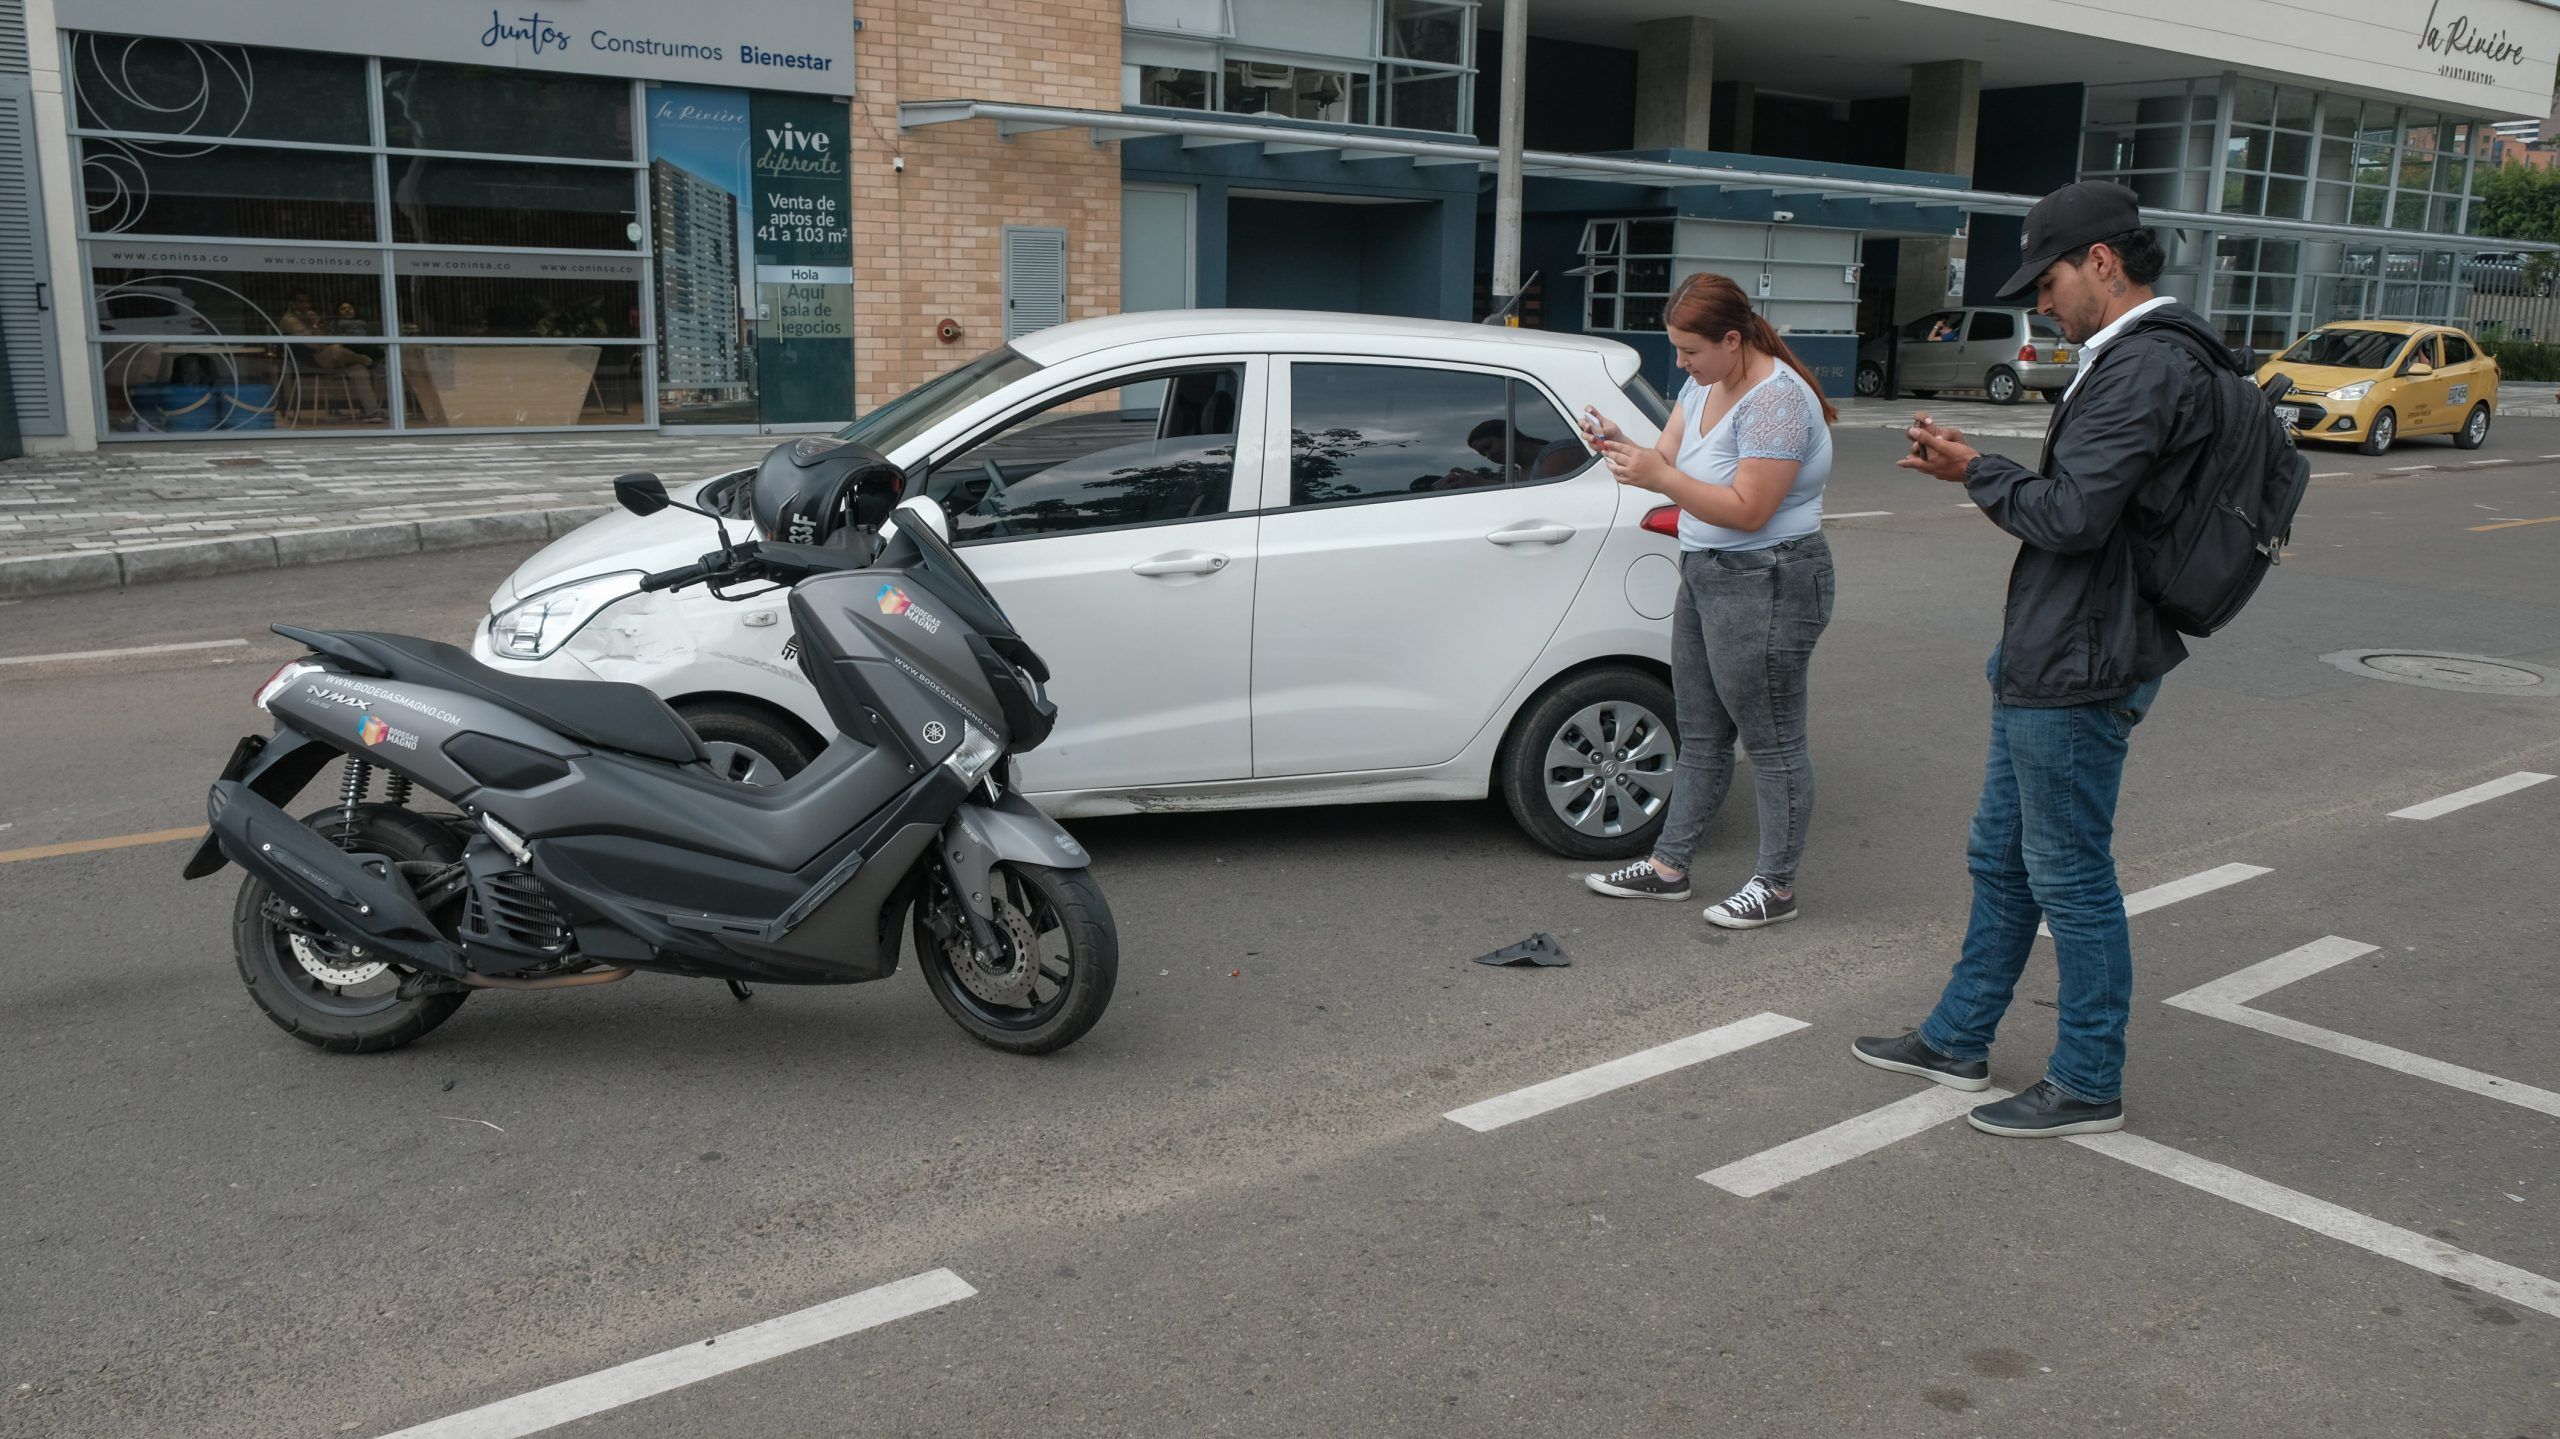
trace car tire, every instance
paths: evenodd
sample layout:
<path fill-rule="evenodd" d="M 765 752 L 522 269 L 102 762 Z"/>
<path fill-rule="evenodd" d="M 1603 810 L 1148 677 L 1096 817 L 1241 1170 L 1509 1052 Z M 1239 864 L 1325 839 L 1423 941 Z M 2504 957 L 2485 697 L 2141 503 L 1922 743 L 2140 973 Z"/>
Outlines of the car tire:
<path fill-rule="evenodd" d="M 2462 429 L 2453 436 L 2456 447 L 2465 450 L 2476 450 L 2482 447 L 2488 435 L 2492 418 L 2490 408 L 2485 401 L 2474 405 Z"/>
<path fill-rule="evenodd" d="M 2055 389 L 2045 389 L 2037 392 L 2045 404 L 2056 405 L 2061 403 L 2063 391 Z"/>
<path fill-rule="evenodd" d="M 1631 666 L 1614 666 L 1580 672 L 1549 687 L 1520 712 L 1496 764 L 1496 784 L 1518 825 L 1543 848 L 1575 860 L 1626 859 L 1646 854 L 1660 832 L 1677 770 L 1677 724 L 1672 689 L 1661 677 Z M 1578 757 L 1562 765 L 1551 762 L 1558 754 L 1601 755 L 1586 766 Z M 1619 755 L 1636 755 L 1621 771 Z"/>
<path fill-rule="evenodd" d="M 1882 395 L 1885 385 L 1885 373 L 1883 367 L 1875 362 L 1869 361 L 1859 363 L 1855 378 L 1855 393 L 1862 397 L 1872 398 Z"/>
<path fill-rule="evenodd" d="M 2016 404 L 2022 396 L 2022 386 L 2016 371 L 2004 367 L 1996 367 L 1987 374 L 1984 387 L 1987 395 L 1992 403 L 2005 406 Z"/>
<path fill-rule="evenodd" d="M 795 722 L 780 721 L 765 707 L 731 698 L 688 701 L 675 707 L 679 716 L 692 728 L 712 757 L 713 768 L 723 778 L 750 785 L 774 785 L 793 777 L 814 760 L 824 745 L 814 744 Z"/>
<path fill-rule="evenodd" d="M 2387 453 L 2397 438 L 2397 424 L 2395 411 L 2387 407 L 2378 412 L 2368 430 L 2367 436 L 2358 446 L 2359 453 L 2369 456 L 2380 456 Z"/>

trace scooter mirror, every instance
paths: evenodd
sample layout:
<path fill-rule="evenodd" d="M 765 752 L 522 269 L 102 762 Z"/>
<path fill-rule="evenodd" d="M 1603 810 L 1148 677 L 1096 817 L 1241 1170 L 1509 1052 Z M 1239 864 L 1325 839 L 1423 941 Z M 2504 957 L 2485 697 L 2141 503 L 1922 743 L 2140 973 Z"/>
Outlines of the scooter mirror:
<path fill-rule="evenodd" d="M 920 524 L 947 542 L 951 533 L 948 515 L 939 502 L 924 496 L 917 496 L 901 502 L 892 513 L 892 521 L 907 521 Z"/>
<path fill-rule="evenodd" d="M 653 474 L 643 472 L 618 476 L 613 483 L 614 494 L 621 507 L 636 515 L 649 516 L 669 507 L 670 500 L 663 482 Z"/>

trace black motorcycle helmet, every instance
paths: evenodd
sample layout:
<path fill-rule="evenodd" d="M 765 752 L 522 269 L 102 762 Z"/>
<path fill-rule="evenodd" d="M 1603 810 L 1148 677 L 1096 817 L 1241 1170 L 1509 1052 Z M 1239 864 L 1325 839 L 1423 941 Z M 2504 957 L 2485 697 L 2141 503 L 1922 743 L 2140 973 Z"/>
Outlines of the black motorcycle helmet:
<path fill-rule="evenodd" d="M 751 485 L 752 512 L 757 527 L 767 539 L 803 545 L 842 544 L 875 534 L 901 498 L 905 476 L 877 451 L 855 442 L 822 436 L 808 436 L 778 446 L 763 459 Z"/>

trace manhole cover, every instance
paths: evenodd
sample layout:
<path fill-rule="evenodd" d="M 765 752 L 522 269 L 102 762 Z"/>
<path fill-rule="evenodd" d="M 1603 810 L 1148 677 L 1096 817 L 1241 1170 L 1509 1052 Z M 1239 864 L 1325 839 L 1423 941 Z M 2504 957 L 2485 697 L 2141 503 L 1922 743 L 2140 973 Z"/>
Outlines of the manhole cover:
<path fill-rule="evenodd" d="M 2560 696 L 2560 673 L 2543 667 L 2473 655 L 2418 651 L 2380 650 L 2351 650 L 2324 656 L 2325 661 L 2352 674 L 2456 692 L 2532 696 Z"/>

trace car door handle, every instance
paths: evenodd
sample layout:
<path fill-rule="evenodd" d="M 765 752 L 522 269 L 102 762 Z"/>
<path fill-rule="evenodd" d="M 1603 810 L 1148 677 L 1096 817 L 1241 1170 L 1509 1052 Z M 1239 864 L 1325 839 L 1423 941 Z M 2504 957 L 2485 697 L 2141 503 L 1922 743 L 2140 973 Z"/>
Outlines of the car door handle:
<path fill-rule="evenodd" d="M 1157 577 L 1213 574 L 1221 571 L 1230 563 L 1227 555 L 1194 552 L 1164 555 L 1132 565 L 1131 572 L 1142 577 Z"/>
<path fill-rule="evenodd" d="M 1574 527 L 1552 523 L 1529 523 L 1493 532 L 1485 537 L 1492 543 L 1505 546 L 1526 544 L 1547 545 L 1560 544 L 1573 538 L 1578 533 Z"/>

